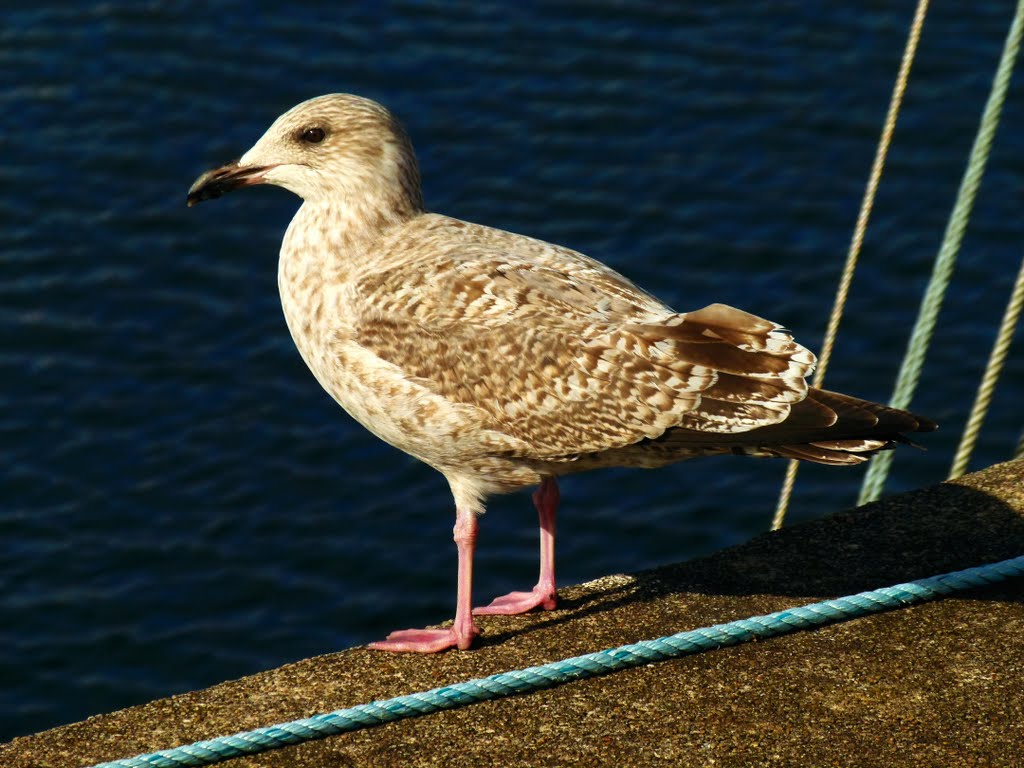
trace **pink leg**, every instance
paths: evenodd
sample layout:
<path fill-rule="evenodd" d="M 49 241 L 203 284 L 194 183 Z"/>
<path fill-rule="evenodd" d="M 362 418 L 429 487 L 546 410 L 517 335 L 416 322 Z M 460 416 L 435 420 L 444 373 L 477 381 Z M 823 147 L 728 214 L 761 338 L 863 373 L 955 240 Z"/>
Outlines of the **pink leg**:
<path fill-rule="evenodd" d="M 527 612 L 537 607 L 547 610 L 555 609 L 557 600 L 555 578 L 555 554 L 554 550 L 556 517 L 560 497 L 556 479 L 549 477 L 544 480 L 533 495 L 534 503 L 538 511 L 540 523 L 540 573 L 537 585 L 529 592 L 513 592 L 497 598 L 487 606 L 474 609 L 472 614 L 479 615 L 497 614 L 502 615 L 513 615 Z"/>
<path fill-rule="evenodd" d="M 427 629 L 418 630 L 414 629 L 393 632 L 383 641 L 374 642 L 369 645 L 371 649 L 398 652 L 432 653 L 455 647 L 463 650 L 468 649 L 479 632 L 472 620 L 472 600 L 471 596 L 472 564 L 478 525 L 475 513 L 458 510 L 454 536 L 458 551 L 458 577 L 456 614 L 453 626 L 448 629 L 433 630 Z"/>

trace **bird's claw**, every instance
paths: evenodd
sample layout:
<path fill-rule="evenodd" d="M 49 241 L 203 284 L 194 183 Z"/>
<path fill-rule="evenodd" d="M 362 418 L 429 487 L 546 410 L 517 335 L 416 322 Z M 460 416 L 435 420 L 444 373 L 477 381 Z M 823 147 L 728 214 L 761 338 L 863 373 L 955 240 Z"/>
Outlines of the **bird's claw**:
<path fill-rule="evenodd" d="M 417 629 L 401 630 L 390 633 L 385 640 L 369 643 L 369 649 L 396 652 L 434 653 L 453 648 L 468 649 L 479 632 L 476 627 L 472 627 L 472 631 L 461 635 L 454 628 L 434 630 L 428 629 Z"/>
<path fill-rule="evenodd" d="M 557 604 L 557 600 L 554 590 L 543 589 L 536 586 L 531 592 L 512 592 L 494 599 L 489 605 L 472 609 L 474 615 L 515 615 L 525 613 L 539 607 L 543 610 L 553 610 Z"/>

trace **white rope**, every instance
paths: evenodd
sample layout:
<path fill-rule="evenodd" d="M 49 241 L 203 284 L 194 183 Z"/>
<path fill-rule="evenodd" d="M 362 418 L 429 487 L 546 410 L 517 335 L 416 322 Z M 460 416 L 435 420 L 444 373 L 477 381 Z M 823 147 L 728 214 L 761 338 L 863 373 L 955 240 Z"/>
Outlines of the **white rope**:
<path fill-rule="evenodd" d="M 898 409 L 908 409 L 916 390 L 926 355 L 966 229 L 1000 120 L 1005 99 L 1024 35 L 1024 0 L 1019 0 L 1002 52 L 971 152 L 933 269 L 897 379 L 890 405 Z M 893 452 L 883 452 L 873 460 L 865 476 L 858 501 L 862 505 L 877 499 L 880 495 L 893 460 Z"/>
<path fill-rule="evenodd" d="M 911 26 L 868 182 L 864 195 L 824 338 L 812 386 L 821 388 L 830 359 L 852 280 L 863 242 L 889 148 L 928 8 L 929 0 L 919 0 Z M 781 528 L 788 508 L 800 461 L 790 460 L 772 524 L 772 531 Z"/>
<path fill-rule="evenodd" d="M 1024 260 L 1023 258 L 1008 302 L 971 412 L 950 470 L 950 478 L 960 477 L 965 472 L 991 401 L 994 389 L 1003 368 L 1024 303 Z"/>

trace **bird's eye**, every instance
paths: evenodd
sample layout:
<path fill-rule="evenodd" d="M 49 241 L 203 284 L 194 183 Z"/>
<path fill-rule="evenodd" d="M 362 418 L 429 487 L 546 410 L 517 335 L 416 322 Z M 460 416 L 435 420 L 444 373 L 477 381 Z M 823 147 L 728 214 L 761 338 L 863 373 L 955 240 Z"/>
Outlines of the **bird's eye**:
<path fill-rule="evenodd" d="M 326 133 L 323 128 L 317 127 L 310 127 L 303 130 L 300 135 L 300 138 L 304 143 L 317 144 L 323 141 L 326 135 Z"/>

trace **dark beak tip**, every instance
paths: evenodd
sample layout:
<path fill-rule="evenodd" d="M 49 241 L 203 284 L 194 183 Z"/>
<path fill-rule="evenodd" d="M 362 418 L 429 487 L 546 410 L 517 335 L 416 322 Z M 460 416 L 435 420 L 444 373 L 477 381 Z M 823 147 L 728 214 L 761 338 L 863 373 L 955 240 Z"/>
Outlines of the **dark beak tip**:
<path fill-rule="evenodd" d="M 193 182 L 188 191 L 186 201 L 188 207 L 192 207 L 200 202 L 220 196 L 220 193 L 214 193 L 216 188 L 215 184 L 219 176 L 223 176 L 226 165 L 215 169 L 208 170 L 203 173 Z"/>
<path fill-rule="evenodd" d="M 267 169 L 263 167 L 240 167 L 236 160 L 222 166 L 206 171 L 195 180 L 188 191 L 186 202 L 189 208 L 201 202 L 218 198 L 235 189 L 255 184 L 262 183 L 262 173 Z"/>
<path fill-rule="evenodd" d="M 190 191 L 186 199 L 186 205 L 190 208 L 204 201 L 215 199 L 221 196 L 221 193 L 215 193 L 209 189 L 201 189 L 195 192 Z"/>

